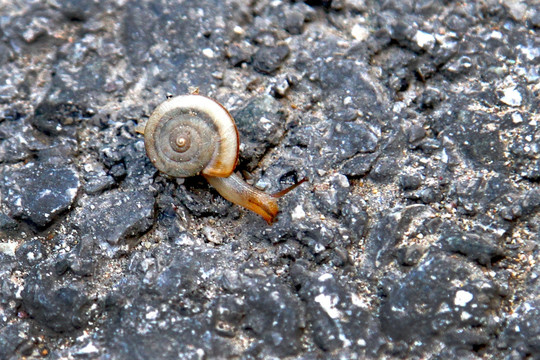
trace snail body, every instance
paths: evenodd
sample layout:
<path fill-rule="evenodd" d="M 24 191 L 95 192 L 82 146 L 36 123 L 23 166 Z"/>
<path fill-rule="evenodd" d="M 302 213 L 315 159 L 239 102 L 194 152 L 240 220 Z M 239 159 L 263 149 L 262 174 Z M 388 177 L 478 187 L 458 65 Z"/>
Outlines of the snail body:
<path fill-rule="evenodd" d="M 187 177 L 203 175 L 207 180 L 224 198 L 259 214 L 270 224 L 275 221 L 278 211 L 277 199 L 300 184 L 304 180 L 276 194 L 268 194 L 246 183 L 234 170 L 238 161 L 239 145 L 239 135 L 233 118 L 227 110 L 217 102 L 203 95 L 192 94 L 173 97 L 160 104 L 151 115 L 143 131 L 146 151 L 150 160 L 159 171 L 174 177 Z"/>

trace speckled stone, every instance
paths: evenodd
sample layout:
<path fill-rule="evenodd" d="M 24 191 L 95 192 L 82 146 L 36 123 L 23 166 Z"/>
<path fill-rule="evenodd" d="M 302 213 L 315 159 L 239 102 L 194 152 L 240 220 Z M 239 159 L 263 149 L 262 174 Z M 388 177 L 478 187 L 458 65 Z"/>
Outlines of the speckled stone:
<path fill-rule="evenodd" d="M 54 221 L 59 215 L 71 207 L 75 199 L 80 185 L 79 176 L 76 170 L 72 167 L 55 165 L 47 163 L 40 163 L 32 162 L 20 168 L 13 168 L 3 172 L 2 195 L 13 217 L 21 218 L 40 228 L 44 228 Z"/>

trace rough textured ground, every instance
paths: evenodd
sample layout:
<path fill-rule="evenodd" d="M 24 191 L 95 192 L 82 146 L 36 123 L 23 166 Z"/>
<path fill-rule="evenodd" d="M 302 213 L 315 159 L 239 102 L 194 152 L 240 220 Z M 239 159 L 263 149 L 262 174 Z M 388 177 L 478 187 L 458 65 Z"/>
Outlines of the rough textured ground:
<path fill-rule="evenodd" d="M 342 359 L 367 358 L 510 359 L 537 358 L 540 353 L 540 112 L 540 5 L 531 1 L 373 0 L 296 1 L 244 0 L 154 1 L 0 0 L 0 359 L 36 358 L 65 359 L 166 359 L 241 358 Z M 270 227 L 259 216 L 222 199 L 202 178 L 171 179 L 158 173 L 145 156 L 143 139 L 134 130 L 167 95 L 188 93 L 193 87 L 223 103 L 236 118 L 242 142 L 239 168 L 258 186 L 274 193 L 306 175 L 311 180 L 280 200 L 279 222 Z"/>

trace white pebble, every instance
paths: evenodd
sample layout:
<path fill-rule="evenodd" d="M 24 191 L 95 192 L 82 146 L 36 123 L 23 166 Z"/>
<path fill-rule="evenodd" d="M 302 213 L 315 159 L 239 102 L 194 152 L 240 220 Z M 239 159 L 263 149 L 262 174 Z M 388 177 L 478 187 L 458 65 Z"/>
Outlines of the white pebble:
<path fill-rule="evenodd" d="M 503 90 L 503 97 L 500 99 L 503 103 L 514 107 L 521 106 L 522 101 L 522 97 L 520 92 L 516 89 L 516 86 L 512 86 Z"/>

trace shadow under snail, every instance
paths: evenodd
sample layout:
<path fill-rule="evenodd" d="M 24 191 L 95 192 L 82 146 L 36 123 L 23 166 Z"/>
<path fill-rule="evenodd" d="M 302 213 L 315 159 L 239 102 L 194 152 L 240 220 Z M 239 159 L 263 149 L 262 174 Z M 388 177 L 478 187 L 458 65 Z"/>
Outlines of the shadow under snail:
<path fill-rule="evenodd" d="M 143 131 L 137 130 L 144 134 L 145 149 L 150 160 L 158 170 L 172 177 L 189 177 L 201 174 L 225 199 L 244 207 L 260 215 L 270 224 L 274 222 L 278 213 L 277 199 L 292 190 L 307 179 L 304 179 L 289 187 L 274 194 L 268 194 L 248 184 L 238 175 L 234 171 L 238 161 L 239 145 L 239 135 L 233 118 L 221 104 L 207 97 L 196 94 L 175 96 L 160 104 L 151 115 Z"/>

